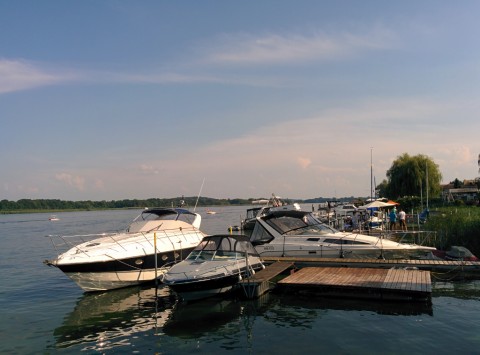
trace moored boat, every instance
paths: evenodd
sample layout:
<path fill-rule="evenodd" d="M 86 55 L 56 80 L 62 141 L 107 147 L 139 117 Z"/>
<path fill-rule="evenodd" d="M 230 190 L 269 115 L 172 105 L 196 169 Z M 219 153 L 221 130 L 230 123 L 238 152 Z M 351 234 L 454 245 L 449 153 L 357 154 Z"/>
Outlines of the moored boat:
<path fill-rule="evenodd" d="M 253 230 L 256 222 L 256 217 L 267 215 L 270 211 L 291 210 L 301 210 L 300 205 L 297 203 L 290 204 L 283 200 L 278 196 L 273 194 L 269 201 L 265 199 L 253 201 L 253 204 L 263 204 L 263 206 L 258 207 L 254 207 L 247 209 L 246 214 L 246 218 L 242 222 L 240 227 L 244 230 Z"/>
<path fill-rule="evenodd" d="M 246 236 L 240 235 L 212 235 L 204 238 L 185 260 L 174 265 L 168 272 L 163 275 L 162 282 L 169 287 L 185 301 L 189 301 L 201 299 L 231 291 L 241 279 L 252 275 L 257 271 L 263 269 L 263 264 L 258 254 Z"/>
<path fill-rule="evenodd" d="M 349 232 L 341 232 L 323 223 L 308 212 L 302 211 L 275 211 L 263 216 L 257 217 L 257 222 L 251 235 L 250 240 L 261 257 L 275 257 L 280 256 L 337 258 L 341 257 L 352 258 L 408 258 L 436 250 L 436 248 L 421 245 L 402 243 L 387 239 L 380 236 L 372 236 Z"/>
<path fill-rule="evenodd" d="M 59 268 L 63 272 L 85 291 L 102 291 L 135 285 L 153 280 L 167 271 L 170 266 L 186 257 L 198 244 L 206 234 L 199 230 L 201 222 L 201 215 L 181 208 L 155 208 L 144 210 L 128 227 L 125 232 L 88 235 L 66 236 L 49 236 L 53 244 L 58 251 L 67 249 L 52 260 L 45 260 L 45 264 Z"/>

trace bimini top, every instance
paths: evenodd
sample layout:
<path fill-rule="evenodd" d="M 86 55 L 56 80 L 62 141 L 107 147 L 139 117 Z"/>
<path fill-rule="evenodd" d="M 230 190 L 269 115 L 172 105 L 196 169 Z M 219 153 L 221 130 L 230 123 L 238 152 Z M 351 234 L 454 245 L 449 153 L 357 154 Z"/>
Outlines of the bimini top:
<path fill-rule="evenodd" d="M 198 245 L 187 258 L 187 260 L 198 259 L 200 253 L 205 256 L 205 254 L 210 255 L 209 260 L 215 255 L 218 259 L 220 255 L 224 257 L 244 255 L 253 255 L 258 256 L 258 254 L 251 243 L 248 237 L 243 235 L 212 235 L 204 237 Z"/>
<path fill-rule="evenodd" d="M 284 211 L 275 211 L 269 213 L 265 216 L 257 218 L 264 221 L 268 225 L 274 229 L 279 233 L 283 235 L 287 234 L 290 235 L 315 234 L 337 233 L 338 231 L 315 218 L 309 211 L 286 210 Z M 251 236 L 251 240 L 254 241 L 259 238 L 263 240 L 264 236 L 260 237 L 258 236 L 263 234 L 261 225 L 256 226 Z"/>

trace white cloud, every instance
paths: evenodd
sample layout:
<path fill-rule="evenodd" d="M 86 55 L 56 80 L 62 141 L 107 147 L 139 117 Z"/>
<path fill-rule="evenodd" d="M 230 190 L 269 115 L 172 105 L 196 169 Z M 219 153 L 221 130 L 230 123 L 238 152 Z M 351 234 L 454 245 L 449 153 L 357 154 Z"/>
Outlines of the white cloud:
<path fill-rule="evenodd" d="M 391 31 L 383 29 L 377 29 L 364 34 L 344 33 L 334 35 L 322 33 L 315 33 L 311 35 L 295 34 L 285 35 L 271 34 L 262 36 L 248 35 L 224 35 L 217 44 L 208 49 L 213 53 L 208 56 L 209 60 L 215 63 L 232 64 L 263 64 L 286 63 L 325 60 L 340 58 L 365 50 L 391 48 L 393 42 L 393 36 Z"/>
<path fill-rule="evenodd" d="M 68 173 L 59 173 L 55 175 L 55 179 L 69 186 L 81 191 L 85 190 L 85 178 L 81 176 L 78 176 L 72 175 Z"/>
<path fill-rule="evenodd" d="M 312 159 L 303 157 L 299 157 L 298 156 L 297 161 L 300 167 L 304 169 L 308 168 L 311 164 L 311 160 Z"/>
<path fill-rule="evenodd" d="M 152 165 L 145 164 L 141 164 L 140 167 L 139 166 L 141 172 L 148 175 L 155 175 L 159 174 L 159 170 L 155 167 Z"/>
<path fill-rule="evenodd" d="M 65 74 L 56 73 L 54 74 L 31 63 L 21 60 L 12 60 L 0 59 L 0 94 L 5 93 L 29 89 L 43 86 L 52 85 L 72 79 L 72 75 L 64 73 Z"/>

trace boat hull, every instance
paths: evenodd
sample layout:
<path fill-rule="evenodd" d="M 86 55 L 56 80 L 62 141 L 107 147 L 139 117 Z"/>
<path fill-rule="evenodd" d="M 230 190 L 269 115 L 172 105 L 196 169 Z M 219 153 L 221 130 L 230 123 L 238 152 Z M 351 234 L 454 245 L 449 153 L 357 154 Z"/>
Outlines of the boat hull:
<path fill-rule="evenodd" d="M 162 276 L 171 266 L 180 261 L 191 252 L 194 248 L 187 248 L 180 250 L 173 251 L 166 253 L 162 253 L 162 259 L 157 255 L 157 267 L 155 270 L 155 255 L 142 255 L 125 259 L 79 263 L 63 263 L 57 260 L 53 261 L 47 261 L 47 264 L 58 268 L 68 276 L 73 281 L 86 292 L 103 291 L 131 286 L 152 281 Z"/>
<path fill-rule="evenodd" d="M 276 249 L 273 245 L 269 245 L 265 246 L 254 246 L 261 257 L 286 257 L 331 258 L 357 258 L 361 259 L 370 258 L 401 259 L 407 259 L 419 257 L 425 254 L 425 252 L 435 250 L 435 248 L 398 248 L 394 249 L 384 248 L 355 249 L 347 248 L 344 249 L 340 248 L 325 247 L 311 248 L 310 249 L 306 246 L 297 246 L 293 248 L 286 248 L 284 247 Z"/>
<path fill-rule="evenodd" d="M 243 267 L 239 272 L 228 275 L 220 274 L 222 275 L 213 276 L 207 279 L 197 280 L 192 279 L 175 282 L 172 282 L 164 281 L 183 301 L 192 301 L 206 298 L 221 294 L 223 294 L 233 290 L 238 284 L 240 280 L 250 274 L 246 267 Z M 260 263 L 248 266 L 248 270 L 254 270 L 255 272 L 263 269 L 263 265 Z"/>
<path fill-rule="evenodd" d="M 137 271 L 87 272 L 65 272 L 66 277 L 67 276 L 86 292 L 91 292 L 104 291 L 139 285 L 139 284 L 153 281 L 155 277 L 159 277 L 167 271 L 164 267 L 163 269 L 158 269 L 156 273 L 154 269 L 152 269 Z"/>

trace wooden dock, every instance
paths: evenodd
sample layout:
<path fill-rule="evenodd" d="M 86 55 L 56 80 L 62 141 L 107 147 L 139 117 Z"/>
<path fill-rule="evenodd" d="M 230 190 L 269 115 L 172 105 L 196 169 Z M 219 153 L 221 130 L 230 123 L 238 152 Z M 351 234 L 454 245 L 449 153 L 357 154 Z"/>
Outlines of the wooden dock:
<path fill-rule="evenodd" d="M 480 262 L 468 261 L 425 260 L 395 259 L 390 260 L 378 259 L 319 258 L 313 257 L 262 257 L 263 261 L 267 264 L 266 268 L 247 279 L 243 280 L 239 283 L 247 298 L 256 298 L 276 287 L 283 289 L 289 289 L 295 292 L 312 292 L 335 296 L 398 300 L 425 300 L 431 298 L 431 280 L 480 279 Z M 289 269 L 300 270 L 275 284 L 272 280 Z"/>
<path fill-rule="evenodd" d="M 263 257 L 262 259 L 267 263 L 271 263 L 279 261 L 294 263 L 296 268 L 300 268 L 313 266 L 324 267 L 366 268 L 381 268 L 385 269 L 398 268 L 416 268 L 420 270 L 431 271 L 433 279 L 443 280 L 474 279 L 480 279 L 480 262 L 472 261 L 457 261 L 435 260 L 426 260 L 394 259 L 389 260 L 379 259 L 363 259 L 341 258 L 323 258 L 305 257 L 301 258 L 293 257 Z"/>
<path fill-rule="evenodd" d="M 275 286 L 271 280 L 280 274 L 288 269 L 293 267 L 293 262 L 280 262 L 280 261 L 269 265 L 264 269 L 256 273 L 251 277 L 244 279 L 239 283 L 241 287 L 244 291 L 246 297 L 250 299 L 257 298 L 270 290 Z"/>
<path fill-rule="evenodd" d="M 325 296 L 396 300 L 421 301 L 429 300 L 431 296 L 431 283 L 430 272 L 412 269 L 406 269 L 356 268 L 331 267 L 305 267 L 278 282 L 278 287 L 285 290 L 286 289 L 303 292 L 314 292 Z"/>

